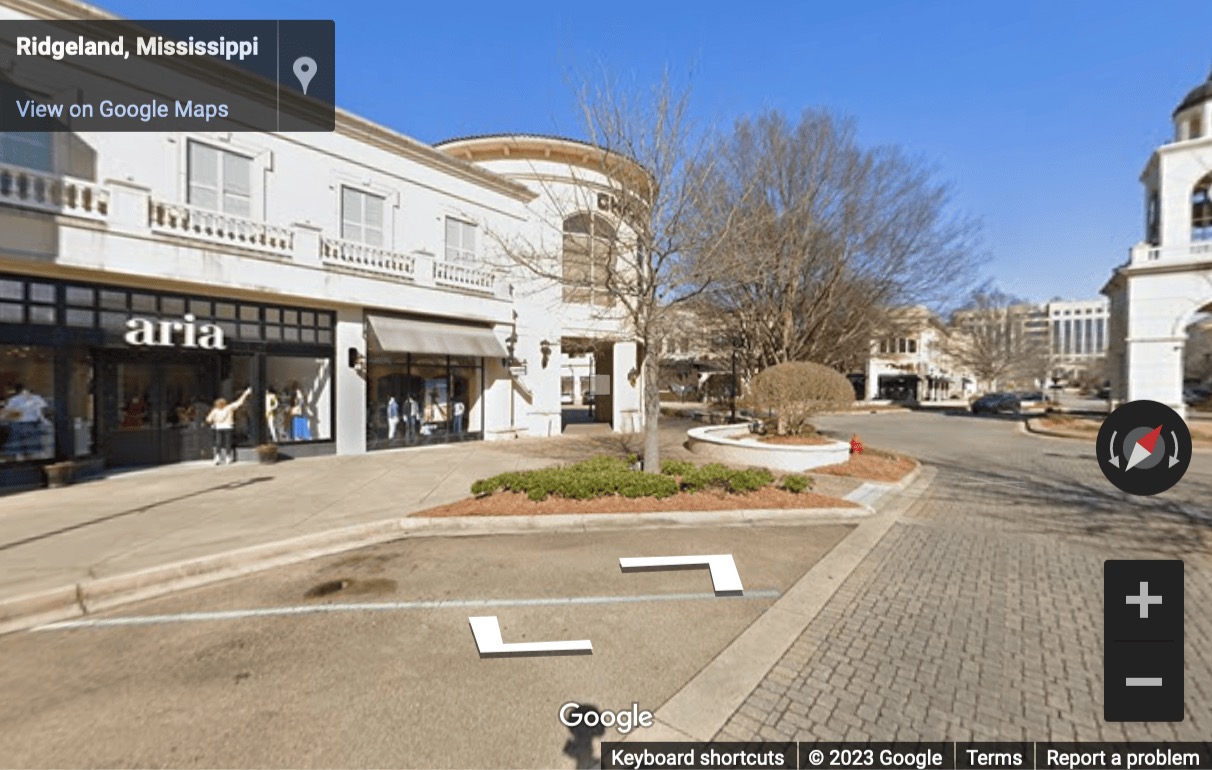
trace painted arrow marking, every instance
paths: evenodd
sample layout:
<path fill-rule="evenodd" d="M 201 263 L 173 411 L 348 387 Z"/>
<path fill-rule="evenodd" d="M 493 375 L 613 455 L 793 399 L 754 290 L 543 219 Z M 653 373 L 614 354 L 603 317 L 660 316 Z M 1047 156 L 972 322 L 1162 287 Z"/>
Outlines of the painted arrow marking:
<path fill-rule="evenodd" d="M 592 654 L 592 645 L 590 640 L 519 643 L 503 643 L 500 627 L 496 616 L 469 617 L 473 635 L 481 657 L 512 657 L 554 655 Z"/>
<path fill-rule="evenodd" d="M 620 558 L 620 566 L 623 572 L 636 571 L 645 571 L 705 566 L 709 568 L 716 596 L 743 596 L 743 588 L 732 554 L 713 555 L 671 556 Z"/>

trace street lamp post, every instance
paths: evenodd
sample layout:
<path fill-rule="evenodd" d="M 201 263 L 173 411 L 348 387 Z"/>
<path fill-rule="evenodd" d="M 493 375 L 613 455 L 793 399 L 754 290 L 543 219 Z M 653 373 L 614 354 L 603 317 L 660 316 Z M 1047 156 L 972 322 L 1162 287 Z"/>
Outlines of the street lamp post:
<path fill-rule="evenodd" d="M 735 424 L 737 419 L 736 408 L 737 377 L 737 347 L 734 340 L 731 355 L 731 386 L 730 390 L 731 402 L 731 413 L 730 422 Z"/>

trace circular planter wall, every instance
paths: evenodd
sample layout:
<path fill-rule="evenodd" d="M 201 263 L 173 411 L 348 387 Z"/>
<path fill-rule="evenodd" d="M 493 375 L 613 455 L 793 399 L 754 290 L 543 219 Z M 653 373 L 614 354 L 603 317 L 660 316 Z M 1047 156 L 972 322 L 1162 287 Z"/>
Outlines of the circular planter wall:
<path fill-rule="evenodd" d="M 749 432 L 747 424 L 693 428 L 688 431 L 690 451 L 714 461 L 734 465 L 754 466 L 787 472 L 801 472 L 812 468 L 848 462 L 850 453 L 849 442 L 836 441 L 819 445 L 784 445 L 763 443 L 754 435 Z"/>

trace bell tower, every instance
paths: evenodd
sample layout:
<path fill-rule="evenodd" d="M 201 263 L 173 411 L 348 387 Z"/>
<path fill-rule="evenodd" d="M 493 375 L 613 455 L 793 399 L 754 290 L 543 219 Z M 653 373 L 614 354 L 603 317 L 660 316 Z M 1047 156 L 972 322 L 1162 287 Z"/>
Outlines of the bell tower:
<path fill-rule="evenodd" d="M 1110 298 L 1110 341 L 1108 359 L 1113 404 L 1144 399 L 1162 402 L 1182 414 L 1186 412 L 1182 399 L 1186 329 L 1198 315 L 1212 307 L 1212 75 L 1189 92 L 1172 113 L 1173 139 L 1155 150 L 1141 175 L 1144 215 L 1142 240 L 1130 249 L 1128 262 L 1117 268 L 1102 292 Z"/>

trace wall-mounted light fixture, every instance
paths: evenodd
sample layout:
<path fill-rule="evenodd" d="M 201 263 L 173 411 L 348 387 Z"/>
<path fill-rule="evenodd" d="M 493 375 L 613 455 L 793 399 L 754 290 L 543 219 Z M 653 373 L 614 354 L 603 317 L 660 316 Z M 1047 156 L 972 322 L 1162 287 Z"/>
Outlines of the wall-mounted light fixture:
<path fill-rule="evenodd" d="M 515 329 L 505 340 L 508 357 L 503 360 L 503 364 L 506 368 L 516 366 L 515 350 L 518 339 Z"/>
<path fill-rule="evenodd" d="M 545 339 L 540 342 L 541 364 L 542 368 L 547 368 L 552 351 L 552 344 L 547 340 Z"/>
<path fill-rule="evenodd" d="M 349 368 L 354 369 L 359 375 L 365 372 L 366 363 L 365 356 L 355 347 L 349 347 L 347 353 L 347 360 Z"/>

